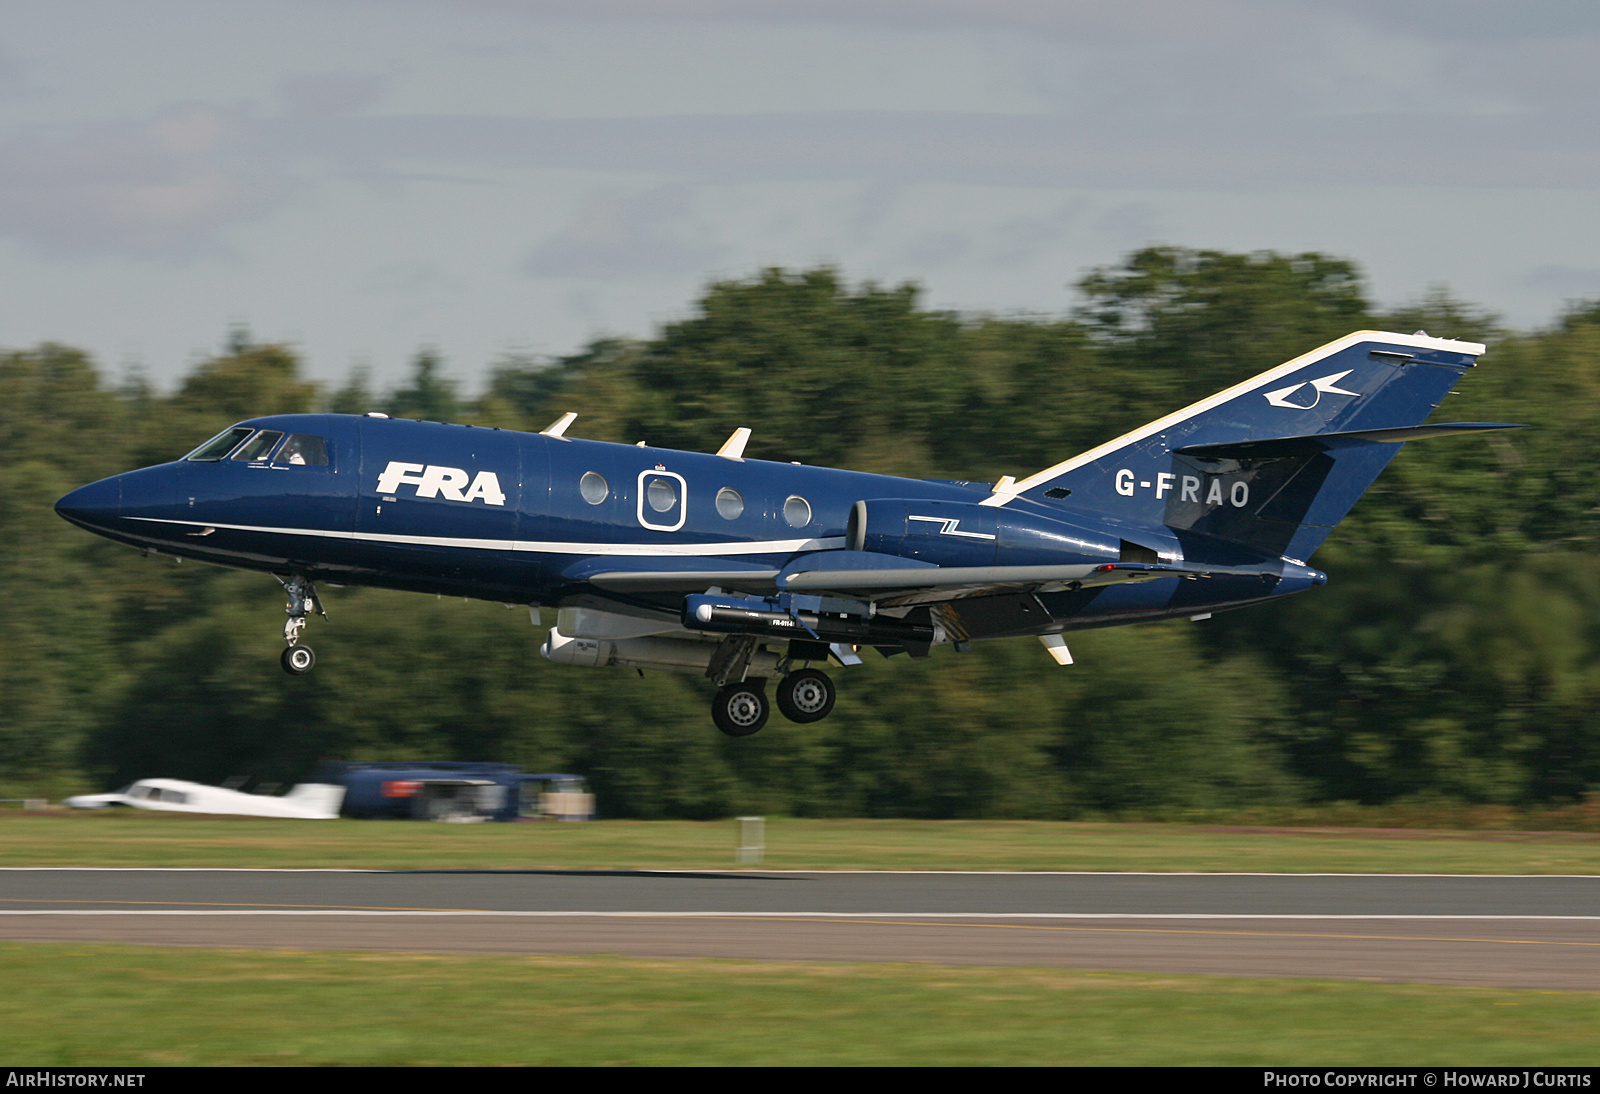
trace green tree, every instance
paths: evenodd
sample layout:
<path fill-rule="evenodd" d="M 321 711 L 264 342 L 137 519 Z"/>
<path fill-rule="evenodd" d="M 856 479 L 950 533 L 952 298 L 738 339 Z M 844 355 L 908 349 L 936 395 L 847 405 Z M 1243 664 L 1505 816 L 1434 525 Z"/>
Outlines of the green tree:
<path fill-rule="evenodd" d="M 1287 255 L 1271 252 L 1240 254 L 1154 246 L 1134 253 L 1119 267 L 1097 268 L 1078 283 L 1085 300 L 1077 314 L 1118 367 L 1152 373 L 1148 396 L 1153 400 L 1165 397 L 1171 410 L 1215 391 L 1220 380 L 1241 380 L 1371 324 L 1361 276 L 1354 263 L 1314 253 Z"/>
<path fill-rule="evenodd" d="M 112 608 L 112 589 L 99 565 L 119 552 L 67 525 L 53 514 L 54 501 L 70 490 L 120 469 L 127 443 L 127 419 L 116 396 L 103 388 L 87 356 L 78 351 L 48 343 L 33 350 L 0 353 L 0 594 L 6 606 L 0 613 L 0 696 L 0 783 L 18 792 L 71 784 L 76 775 L 78 749 L 96 724 L 117 673 L 117 654 L 103 621 Z"/>
<path fill-rule="evenodd" d="M 715 283 L 699 302 L 695 316 L 666 327 L 639 358 L 632 372 L 646 395 L 637 420 L 638 433 L 652 444 L 714 451 L 737 425 L 753 428 L 750 455 L 898 474 L 928 474 L 934 467 L 939 431 L 962 405 L 965 385 L 958 349 L 959 322 L 954 316 L 919 311 L 914 285 L 885 289 L 868 282 L 852 292 L 832 268 L 792 273 L 774 269 L 748 281 Z"/>
<path fill-rule="evenodd" d="M 413 372 L 409 386 L 398 389 L 389 396 L 385 409 L 390 416 L 444 422 L 459 421 L 461 411 L 456 382 L 441 375 L 440 371 L 442 363 L 437 353 L 430 348 L 418 352 L 413 360 Z"/>

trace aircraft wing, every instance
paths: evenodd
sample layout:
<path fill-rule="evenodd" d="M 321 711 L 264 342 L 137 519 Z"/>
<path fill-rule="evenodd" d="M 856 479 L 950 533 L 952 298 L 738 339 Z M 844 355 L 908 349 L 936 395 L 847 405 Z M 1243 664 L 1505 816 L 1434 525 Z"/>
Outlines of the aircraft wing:
<path fill-rule="evenodd" d="M 741 591 L 770 594 L 777 591 L 778 570 L 717 570 L 713 569 L 672 571 L 650 570 L 615 570 L 609 569 L 584 578 L 591 584 L 606 591 L 623 593 L 662 592 L 702 592 L 712 586 Z"/>
<path fill-rule="evenodd" d="M 1173 577 L 1196 578 L 1213 576 L 1211 570 L 1163 564 L 1127 563 L 1037 566 L 940 567 L 907 559 L 895 559 L 896 565 L 862 568 L 848 567 L 850 552 L 815 552 L 778 569 L 756 566 L 730 566 L 728 560 L 707 557 L 647 558 L 614 558 L 591 560 L 568 571 L 565 576 L 611 593 L 701 593 L 713 588 L 763 595 L 783 592 L 834 596 L 869 601 L 887 607 L 939 602 L 1017 592 L 1057 592 Z"/>
<path fill-rule="evenodd" d="M 840 596 L 871 601 L 885 607 L 932 603 L 1018 592 L 1057 592 L 1177 576 L 1204 577 L 1204 572 L 1159 564 L 1118 563 L 1101 565 L 957 567 L 923 567 L 899 569 L 834 570 L 816 569 L 784 574 L 778 582 L 783 591 Z"/>
<path fill-rule="evenodd" d="M 767 565 L 707 556 L 605 556 L 586 559 L 568 568 L 562 576 L 569 581 L 586 583 L 607 592 L 623 594 L 659 593 L 698 593 L 714 587 L 762 595 L 772 595 L 778 591 L 776 580 L 780 571 Z"/>

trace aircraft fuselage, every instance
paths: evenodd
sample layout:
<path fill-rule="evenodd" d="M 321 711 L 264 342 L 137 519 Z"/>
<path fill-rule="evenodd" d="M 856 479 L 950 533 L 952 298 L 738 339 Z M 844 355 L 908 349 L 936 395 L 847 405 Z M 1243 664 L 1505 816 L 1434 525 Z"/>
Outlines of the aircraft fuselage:
<path fill-rule="evenodd" d="M 246 420 L 238 428 L 325 438 L 328 463 L 308 466 L 264 459 L 181 460 L 119 475 L 74 491 L 57 505 L 63 517 L 99 534 L 146 550 L 237 568 L 302 575 L 314 580 L 545 606 L 602 600 L 676 612 L 682 592 L 596 590 L 588 578 L 640 565 L 701 573 L 706 559 L 717 559 L 719 570 L 766 574 L 803 555 L 843 550 L 853 505 L 864 499 L 882 498 L 970 507 L 989 497 L 991 484 L 908 479 L 826 468 L 430 422 L 327 414 L 272 416 Z M 1215 574 L 1202 587 L 1177 577 L 1039 594 L 1057 628 L 1074 629 L 1212 610 L 1266 599 L 1260 568 L 1272 560 L 1234 547 L 1232 561 L 1248 572 L 1231 581 Z M 1009 508 L 1063 524 L 1062 542 L 1037 544 L 1031 563 L 1079 561 L 1114 564 L 1125 556 L 1125 536 L 1170 559 L 1182 558 L 1182 537 L 1164 527 L 1138 526 L 1112 516 L 1021 502 Z M 960 519 L 913 518 L 902 550 L 910 564 L 994 566 L 997 533 L 975 531 Z M 1315 581 L 1310 572 L 1291 584 L 1302 589 Z"/>

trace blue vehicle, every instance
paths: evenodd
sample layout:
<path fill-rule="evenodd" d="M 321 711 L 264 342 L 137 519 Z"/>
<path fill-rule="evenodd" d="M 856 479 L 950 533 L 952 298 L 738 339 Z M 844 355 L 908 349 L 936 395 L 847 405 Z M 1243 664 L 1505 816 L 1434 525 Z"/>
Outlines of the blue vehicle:
<path fill-rule="evenodd" d="M 585 821 L 593 816 L 594 800 L 581 776 L 570 774 L 529 774 L 510 764 L 481 762 L 425 761 L 326 761 L 317 769 L 316 782 L 344 788 L 341 812 L 346 817 L 374 819 L 483 819 L 499 821 L 539 818 Z"/>
<path fill-rule="evenodd" d="M 817 722 L 834 708 L 835 686 L 819 664 L 859 665 L 863 647 L 920 658 L 942 643 L 962 652 L 975 640 L 1035 635 L 1058 664 L 1071 663 L 1065 632 L 1184 617 L 1270 601 L 1326 582 L 1307 561 L 1406 441 L 1511 427 L 1492 423 L 1422 424 L 1485 347 L 1427 336 L 1359 331 L 1038 473 L 991 482 L 915 480 L 744 458 L 749 429 L 740 427 L 714 455 L 567 438 L 572 413 L 538 434 L 386 418 L 382 415 L 280 415 L 242 421 L 179 460 L 93 482 L 59 500 L 56 511 L 84 529 L 145 550 L 278 575 L 288 594 L 282 667 L 293 675 L 311 671 L 316 657 L 300 635 L 311 612 L 323 613 L 316 583 L 366 585 L 522 604 L 559 610 L 541 653 L 556 663 L 700 673 L 714 681 L 713 721 L 733 737 L 756 733 L 768 720 L 767 680 L 776 678 L 776 706 L 792 722 Z"/>

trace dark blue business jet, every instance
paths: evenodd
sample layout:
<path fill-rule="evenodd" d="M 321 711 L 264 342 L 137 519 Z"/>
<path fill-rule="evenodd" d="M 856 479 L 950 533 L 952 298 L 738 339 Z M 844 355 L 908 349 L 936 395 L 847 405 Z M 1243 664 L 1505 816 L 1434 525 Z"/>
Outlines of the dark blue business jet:
<path fill-rule="evenodd" d="M 920 658 L 944 642 L 963 652 L 974 640 L 1035 635 L 1058 664 L 1071 664 L 1064 632 L 1212 613 L 1279 598 L 1326 582 L 1307 561 L 1406 441 L 1510 427 L 1491 423 L 1422 424 L 1485 347 L 1421 335 L 1357 332 L 1031 476 L 988 482 L 915 480 L 744 458 L 749 429 L 738 428 L 715 455 L 567 438 L 570 413 L 539 434 L 369 416 L 281 414 L 233 425 L 180 460 L 96 481 L 60 499 L 56 511 L 89 531 L 153 552 L 275 574 L 288 592 L 283 669 L 307 674 L 316 658 L 300 637 L 310 611 L 323 612 L 315 584 L 366 585 L 530 605 L 559 609 L 542 652 L 552 662 L 700 673 L 717 684 L 712 717 L 725 734 L 751 735 L 768 720 L 767 679 L 775 677 L 777 708 L 793 722 L 817 722 L 833 709 L 836 688 L 818 664 L 858 665 L 863 647 Z"/>

